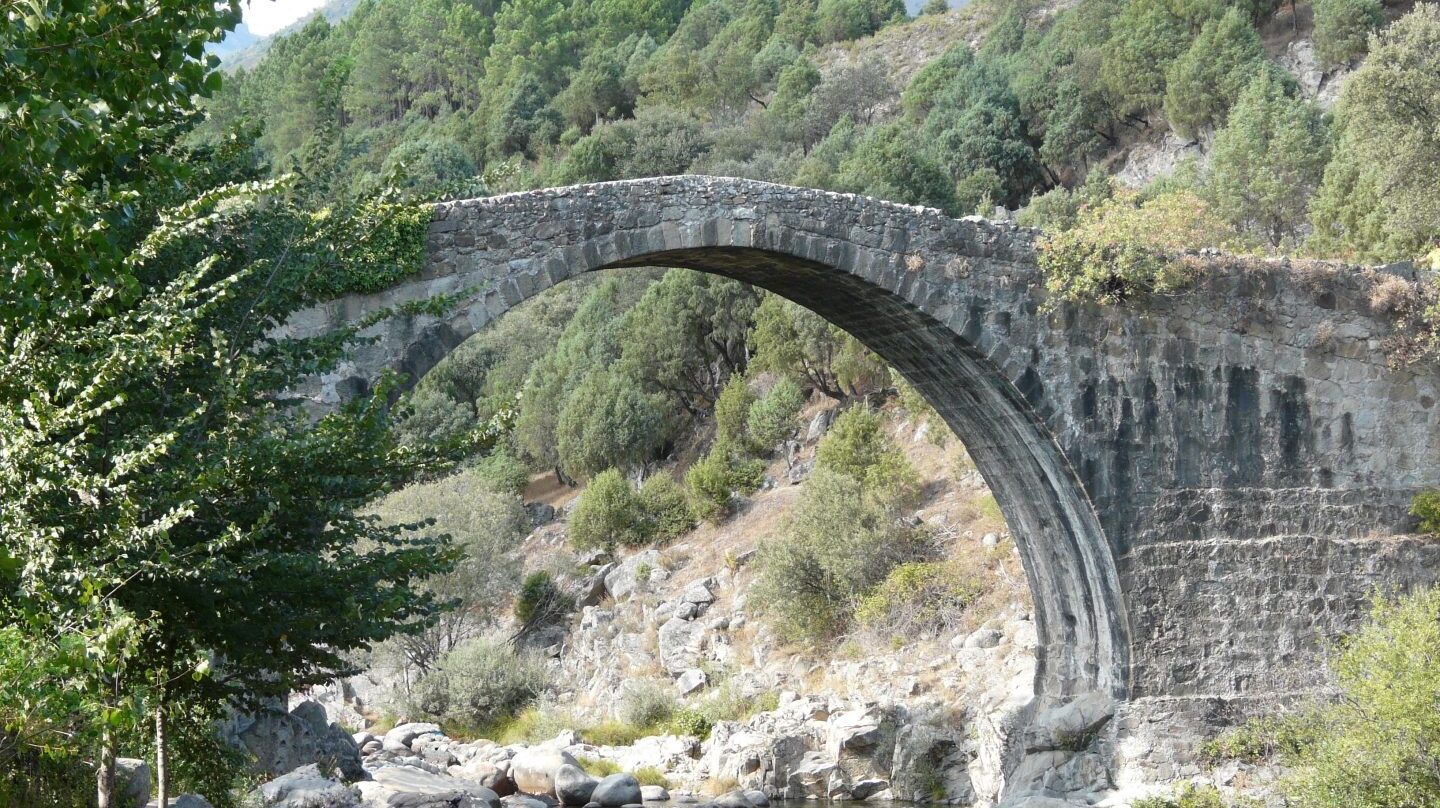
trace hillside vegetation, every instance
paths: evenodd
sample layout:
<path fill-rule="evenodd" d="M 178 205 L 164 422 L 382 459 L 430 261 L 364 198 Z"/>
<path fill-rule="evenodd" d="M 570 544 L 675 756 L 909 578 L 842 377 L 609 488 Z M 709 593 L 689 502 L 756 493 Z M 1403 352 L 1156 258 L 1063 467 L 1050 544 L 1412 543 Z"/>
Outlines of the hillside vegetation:
<path fill-rule="evenodd" d="M 260 143 L 276 172 L 300 168 L 341 194 L 369 188 L 399 169 L 411 187 L 437 193 L 466 194 L 682 172 L 734 175 L 855 192 L 943 208 L 954 214 L 1028 207 L 1021 221 L 1064 229 L 1109 193 L 1095 174 L 1140 133 L 1166 128 L 1202 144 L 1206 158 L 1111 208 L 1137 207 L 1153 196 L 1175 196 L 1215 219 L 1226 246 L 1375 260 L 1415 257 L 1434 247 L 1436 145 L 1429 133 L 1437 105 L 1434 7 L 1388 7 L 1375 0 L 1324 0 L 1303 15 L 1320 71 L 1346 80 L 1339 105 L 1327 113 L 1268 55 L 1267 44 L 1300 23 L 1299 9 L 1271 0 L 1255 3 L 1088 0 L 1058 8 L 1025 0 L 987 0 L 952 13 L 933 3 L 917 21 L 906 20 L 899 0 L 716 0 L 700 3 L 426 0 L 409 4 L 369 0 L 338 25 L 320 18 L 276 43 L 261 65 L 236 72 L 211 106 L 206 130 L 215 137 L 242 123 L 261 126 Z M 847 46 L 882 29 L 883 47 Z M 962 24 L 936 27 L 932 15 L 954 15 Z"/>

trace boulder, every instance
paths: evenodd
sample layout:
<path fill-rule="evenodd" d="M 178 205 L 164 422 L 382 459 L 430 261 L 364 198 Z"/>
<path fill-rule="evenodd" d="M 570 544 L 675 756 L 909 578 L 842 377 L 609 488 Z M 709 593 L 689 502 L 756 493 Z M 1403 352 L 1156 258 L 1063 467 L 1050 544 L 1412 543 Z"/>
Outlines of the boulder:
<path fill-rule="evenodd" d="M 550 804 L 534 797 L 517 794 L 503 798 L 501 802 L 502 808 L 550 808 Z"/>
<path fill-rule="evenodd" d="M 1024 748 L 1029 754 L 1058 750 L 1067 751 L 1077 751 L 1089 745 L 1095 735 L 1114 715 L 1117 703 L 1110 695 L 1101 691 L 1090 691 L 1076 696 L 1064 703 L 1038 711 L 1024 735 Z"/>
<path fill-rule="evenodd" d="M 554 793 L 562 806 L 583 806 L 589 802 L 599 780 L 592 776 L 576 765 L 564 764 L 557 769 L 554 776 Z"/>
<path fill-rule="evenodd" d="M 578 761 L 571 755 L 562 749 L 552 748 L 531 748 L 517 752 L 510 762 L 509 777 L 519 791 L 529 795 L 554 794 L 555 776 L 562 765 L 579 766 Z"/>
<path fill-rule="evenodd" d="M 431 723 L 412 722 L 399 725 L 388 731 L 383 738 L 384 748 L 388 751 L 400 753 L 407 753 L 411 751 L 413 742 L 422 735 L 442 735 L 441 729 L 438 725 Z"/>
<path fill-rule="evenodd" d="M 982 628 L 976 630 L 966 637 L 963 643 L 963 648 L 972 648 L 987 649 L 996 647 L 1003 639 L 1003 632 L 993 628 Z"/>
<path fill-rule="evenodd" d="M 514 793 L 514 786 L 504 769 L 494 763 L 476 756 L 462 765 L 449 767 L 451 775 L 483 786 L 490 789 L 502 797 L 508 796 Z"/>
<path fill-rule="evenodd" d="M 618 564 L 604 576 L 605 586 L 611 597 L 617 600 L 626 598 L 637 589 L 642 587 L 652 579 L 659 566 L 660 555 L 658 551 L 652 549 L 633 555 Z M 650 570 L 649 574 L 642 580 L 640 574 L 641 569 Z"/>
<path fill-rule="evenodd" d="M 338 780 L 322 775 L 315 764 L 309 764 L 281 776 L 261 786 L 257 791 L 260 805 L 270 808 L 357 808 L 359 800 L 355 791 Z"/>
<path fill-rule="evenodd" d="M 641 788 L 642 797 L 644 802 L 659 802 L 668 801 L 670 797 L 669 793 L 664 787 L 656 785 L 643 785 Z"/>
<path fill-rule="evenodd" d="M 664 669 L 673 675 L 679 675 L 685 671 L 696 667 L 704 647 L 705 629 L 702 624 L 673 617 L 661 626 L 658 633 L 658 654 Z"/>
<path fill-rule="evenodd" d="M 872 796 L 890 788 L 889 780 L 875 778 L 859 780 L 850 786 L 850 797 L 855 800 L 866 800 Z"/>
<path fill-rule="evenodd" d="M 829 409 L 817 413 L 812 419 L 806 430 L 805 442 L 812 444 L 818 442 L 828 431 L 835 417 L 835 410 Z"/>
<path fill-rule="evenodd" d="M 756 789 L 746 790 L 745 795 L 756 808 L 769 808 L 771 802 L 765 792 Z"/>
<path fill-rule="evenodd" d="M 788 786 L 793 794 L 802 794 L 807 797 L 820 798 L 830 798 L 830 788 L 832 777 L 836 770 L 836 763 L 821 753 L 815 752 L 807 752 L 796 767 L 790 770 Z"/>
<path fill-rule="evenodd" d="M 750 801 L 746 793 L 741 790 L 733 790 L 714 799 L 714 804 L 720 808 L 755 808 L 754 804 Z"/>
<path fill-rule="evenodd" d="M 701 669 L 689 669 L 682 673 L 677 680 L 676 684 L 681 696 L 687 696 L 705 687 L 708 682 L 708 675 Z"/>
<path fill-rule="evenodd" d="M 202 796 L 191 794 L 185 794 L 172 799 L 169 804 L 169 808 L 213 808 L 212 804 Z M 150 802 L 149 806 L 158 806 L 158 800 Z"/>
<path fill-rule="evenodd" d="M 315 702 L 304 701 L 288 713 L 275 709 L 263 709 L 252 715 L 237 715 L 232 717 L 223 731 L 228 743 L 252 758 L 252 768 L 258 773 L 278 777 L 310 764 L 333 766 L 348 780 L 358 780 L 366 777 L 360 758 L 360 749 L 351 734 L 338 723 L 330 723 L 323 707 Z"/>
<path fill-rule="evenodd" d="M 373 781 L 358 784 L 367 808 L 477 808 L 500 808 L 501 800 L 494 792 L 477 784 L 446 775 L 438 774 L 407 766 L 392 766 L 375 771 Z"/>
<path fill-rule="evenodd" d="M 610 774 L 596 785 L 592 795 L 592 800 L 598 803 L 604 808 L 622 808 L 627 805 L 642 803 L 642 795 L 639 783 L 632 774 Z"/>
<path fill-rule="evenodd" d="M 715 598 L 711 590 L 711 584 L 708 579 L 695 582 L 688 587 L 682 595 L 682 602 L 691 603 L 701 607 L 708 606 L 714 602 Z"/>
<path fill-rule="evenodd" d="M 146 761 L 130 758 L 117 758 L 115 766 L 114 793 L 117 797 L 116 802 L 122 808 L 141 808 L 149 802 L 151 789 L 151 771 Z"/>

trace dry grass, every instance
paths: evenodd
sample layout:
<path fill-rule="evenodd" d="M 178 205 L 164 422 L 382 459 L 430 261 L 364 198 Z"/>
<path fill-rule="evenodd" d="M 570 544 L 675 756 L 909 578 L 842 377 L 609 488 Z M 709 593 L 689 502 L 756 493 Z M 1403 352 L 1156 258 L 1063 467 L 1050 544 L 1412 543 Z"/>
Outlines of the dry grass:
<path fill-rule="evenodd" d="M 1372 311 L 1379 314 L 1402 314 L 1410 310 L 1419 299 L 1419 292 L 1415 284 L 1393 275 L 1384 275 L 1372 286 L 1369 302 Z"/>

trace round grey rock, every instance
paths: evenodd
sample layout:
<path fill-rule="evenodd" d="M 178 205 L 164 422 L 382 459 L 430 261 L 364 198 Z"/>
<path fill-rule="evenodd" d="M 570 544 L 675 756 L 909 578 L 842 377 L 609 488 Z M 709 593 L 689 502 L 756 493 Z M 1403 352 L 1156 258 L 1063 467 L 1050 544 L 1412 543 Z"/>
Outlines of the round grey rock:
<path fill-rule="evenodd" d="M 633 775 L 620 773 L 607 776 L 598 783 L 593 792 L 591 799 L 605 808 L 623 808 L 628 805 L 641 804 L 643 799 L 641 794 L 640 785 Z"/>
<path fill-rule="evenodd" d="M 646 802 L 658 802 L 669 801 L 670 797 L 669 793 L 664 787 L 657 785 L 645 785 L 641 787 L 642 798 Z"/>
<path fill-rule="evenodd" d="M 714 803 L 721 808 L 756 808 L 742 790 L 734 790 L 715 798 Z"/>
<path fill-rule="evenodd" d="M 571 764 L 563 764 L 554 773 L 554 792 L 561 805 L 570 806 L 583 806 L 589 803 L 599 781 L 578 766 Z"/>
<path fill-rule="evenodd" d="M 755 789 L 744 791 L 746 798 L 757 808 L 769 808 L 770 804 L 770 800 L 765 792 Z"/>

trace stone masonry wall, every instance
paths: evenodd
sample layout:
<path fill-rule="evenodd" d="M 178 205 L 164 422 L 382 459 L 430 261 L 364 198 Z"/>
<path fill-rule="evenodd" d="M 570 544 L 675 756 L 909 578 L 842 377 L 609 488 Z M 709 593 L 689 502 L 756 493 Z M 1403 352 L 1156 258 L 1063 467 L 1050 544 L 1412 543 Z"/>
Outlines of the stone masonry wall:
<path fill-rule="evenodd" d="M 1099 689 L 1129 702 L 1112 729 L 1124 736 L 1187 722 L 1199 726 L 1225 719 L 1232 705 L 1314 686 L 1319 642 L 1352 624 L 1371 588 L 1431 580 L 1440 558 L 1425 541 L 1387 538 L 1413 529 L 1406 509 L 1413 492 L 1440 483 L 1440 373 L 1433 367 L 1390 368 L 1383 345 L 1394 325 L 1368 307 L 1376 272 L 1335 265 L 1248 264 L 1216 256 L 1188 291 L 1114 305 L 1049 305 L 1034 255 L 1035 232 L 871 199 L 732 179 L 686 176 L 555 189 L 437 205 L 427 270 L 386 293 L 338 300 L 298 316 L 286 330 L 309 334 L 403 301 L 455 294 L 460 302 L 447 317 L 396 317 L 377 327 L 380 343 L 358 349 L 347 366 L 304 391 L 322 408 L 362 389 L 384 367 L 420 376 L 459 342 L 516 303 L 581 272 L 625 266 L 680 266 L 727 275 L 788 296 L 856 335 L 920 387 L 965 443 L 998 498 L 1022 551 L 1035 596 L 1041 660 L 1037 687 L 1054 698 Z M 1121 758 L 1165 741 L 1111 740 Z"/>

